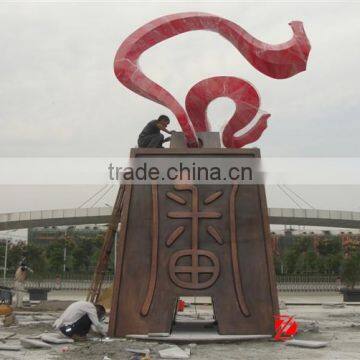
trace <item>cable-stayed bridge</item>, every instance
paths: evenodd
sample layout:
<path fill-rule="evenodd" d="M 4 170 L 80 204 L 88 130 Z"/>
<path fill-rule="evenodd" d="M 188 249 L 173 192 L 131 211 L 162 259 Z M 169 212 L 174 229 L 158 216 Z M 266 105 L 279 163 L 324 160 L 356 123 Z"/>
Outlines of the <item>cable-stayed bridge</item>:
<path fill-rule="evenodd" d="M 37 227 L 71 225 L 90 224 L 105 224 L 109 222 L 112 211 L 112 207 L 93 207 L 90 208 L 55 209 L 51 210 L 29 211 L 0 214 L 0 231 L 16 229 L 23 229 Z M 283 208 L 269 208 L 269 216 L 270 224 L 315 226 L 341 228 L 360 229 L 360 212 L 343 211 L 333 210 L 307 209 Z"/>

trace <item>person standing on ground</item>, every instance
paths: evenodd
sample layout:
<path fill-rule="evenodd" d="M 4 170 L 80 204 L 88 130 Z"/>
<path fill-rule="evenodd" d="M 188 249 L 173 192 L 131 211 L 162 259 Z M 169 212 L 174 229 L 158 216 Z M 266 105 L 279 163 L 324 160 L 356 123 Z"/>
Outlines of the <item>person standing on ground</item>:
<path fill-rule="evenodd" d="M 167 126 L 168 126 L 170 122 L 169 118 L 165 115 L 160 115 L 158 119 L 150 121 L 144 128 L 140 134 L 138 138 L 138 146 L 141 148 L 162 148 L 164 142 L 170 141 L 170 137 L 165 138 L 161 131 L 163 131 L 170 135 L 175 132 L 167 130 Z"/>
<path fill-rule="evenodd" d="M 53 326 L 60 331 L 66 336 L 78 341 L 86 340 L 86 336 L 91 327 L 96 332 L 100 333 L 103 337 L 107 335 L 101 323 L 104 319 L 106 313 L 105 308 L 101 305 L 94 305 L 93 303 L 85 301 L 78 301 L 71 304 L 55 322 Z"/>
<path fill-rule="evenodd" d="M 25 291 L 25 282 L 27 278 L 28 272 L 33 272 L 30 268 L 25 265 L 25 259 L 23 259 L 20 263 L 20 264 L 15 273 L 14 281 L 15 299 L 15 307 L 19 308 L 23 307 L 23 299 Z"/>

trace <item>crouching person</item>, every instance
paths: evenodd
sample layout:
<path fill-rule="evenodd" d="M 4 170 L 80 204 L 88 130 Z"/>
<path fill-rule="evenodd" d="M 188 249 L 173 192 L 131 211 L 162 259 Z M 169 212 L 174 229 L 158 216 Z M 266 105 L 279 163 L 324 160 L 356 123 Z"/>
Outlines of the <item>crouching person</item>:
<path fill-rule="evenodd" d="M 86 336 L 90 329 L 106 337 L 106 332 L 104 331 L 102 323 L 105 317 L 106 312 L 104 307 L 101 305 L 95 305 L 89 302 L 83 301 L 79 301 L 70 305 L 54 323 L 54 327 L 62 332 L 66 336 L 71 338 L 77 341 L 86 340 Z"/>

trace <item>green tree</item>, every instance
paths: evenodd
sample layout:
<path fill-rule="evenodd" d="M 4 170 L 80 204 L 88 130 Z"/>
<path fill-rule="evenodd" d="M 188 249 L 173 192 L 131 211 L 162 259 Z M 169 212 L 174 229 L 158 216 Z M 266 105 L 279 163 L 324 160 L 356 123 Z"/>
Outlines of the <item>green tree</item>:
<path fill-rule="evenodd" d="M 313 242 L 315 237 L 311 236 L 293 236 L 294 241 L 291 245 L 286 247 L 281 256 L 281 261 L 284 265 L 285 273 L 290 274 L 306 274 L 313 273 L 331 275 L 339 275 L 341 266 L 343 254 L 341 240 L 339 236 L 328 234 L 326 236 L 320 239 L 317 248 L 316 253 L 315 251 Z"/>
<path fill-rule="evenodd" d="M 25 242 L 19 242 L 14 244 L 10 244 L 8 248 L 8 268 L 11 272 L 15 273 L 16 270 L 22 258 L 26 256 L 26 248 L 27 246 Z"/>
<path fill-rule="evenodd" d="M 360 251 L 356 251 L 356 252 L 351 253 L 348 257 L 343 260 L 343 266 L 341 276 L 342 280 L 350 289 L 354 288 L 356 284 L 360 282 Z"/>
<path fill-rule="evenodd" d="M 295 273 L 296 263 L 299 255 L 295 248 L 292 246 L 285 250 L 283 257 L 283 259 L 285 271 L 288 274 L 293 274 Z"/>
<path fill-rule="evenodd" d="M 42 274 L 48 271 L 47 262 L 46 260 L 45 249 L 39 246 L 31 244 L 28 244 L 25 250 L 26 261 L 28 266 L 33 270 L 35 274 Z"/>
<path fill-rule="evenodd" d="M 97 261 L 102 242 L 102 235 L 95 238 L 90 238 L 83 235 L 78 237 L 75 241 L 75 245 L 72 254 L 72 260 L 73 270 L 80 272 L 87 272 L 92 271 Z"/>
<path fill-rule="evenodd" d="M 63 270 L 64 248 L 64 241 L 62 240 L 56 240 L 48 246 L 46 250 L 46 254 L 48 262 L 48 267 L 50 271 L 57 273 L 62 271 Z"/>

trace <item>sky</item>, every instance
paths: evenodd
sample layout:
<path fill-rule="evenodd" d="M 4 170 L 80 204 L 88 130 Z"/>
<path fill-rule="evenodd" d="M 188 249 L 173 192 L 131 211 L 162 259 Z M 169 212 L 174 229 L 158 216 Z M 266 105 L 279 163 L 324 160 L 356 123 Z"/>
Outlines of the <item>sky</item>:
<path fill-rule="evenodd" d="M 91 157 L 104 156 L 127 157 L 145 123 L 163 113 L 170 116 L 172 129 L 180 130 L 173 115 L 164 107 L 133 93 L 119 83 L 113 72 L 113 62 L 116 51 L 124 39 L 139 27 L 156 18 L 167 14 L 189 11 L 199 11 L 215 14 L 233 21 L 264 42 L 274 44 L 290 40 L 292 33 L 288 23 L 293 20 L 302 20 L 312 46 L 307 71 L 285 80 L 271 79 L 254 69 L 232 45 L 215 33 L 200 31 L 183 34 L 159 44 L 147 51 L 141 58 L 141 66 L 145 73 L 167 89 L 183 104 L 188 90 L 198 81 L 213 76 L 236 76 L 251 82 L 257 89 L 261 97 L 261 109 L 272 114 L 267 129 L 259 140 L 250 146 L 258 146 L 265 157 L 360 157 L 359 136 L 360 131 L 359 74 L 360 42 L 360 2 L 155 2 L 15 2 L 0 2 L 0 157 Z M 0 187 L 0 212 L 77 207 L 102 186 L 4 186 Z M 360 185 L 339 186 L 291 186 L 316 208 L 360 211 Z M 209 117 L 214 130 L 220 130 L 232 114 L 234 106 L 229 99 L 219 99 L 209 106 Z M 269 207 L 296 207 L 275 185 L 267 188 Z M 112 204 L 116 191 L 114 187 L 97 205 Z"/>

